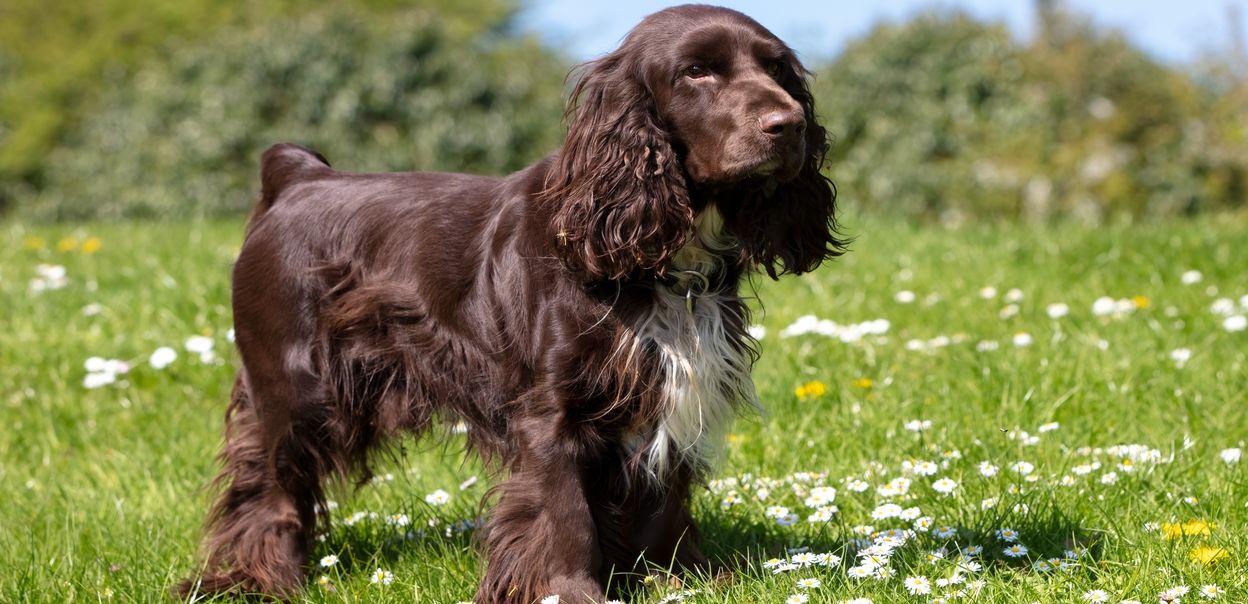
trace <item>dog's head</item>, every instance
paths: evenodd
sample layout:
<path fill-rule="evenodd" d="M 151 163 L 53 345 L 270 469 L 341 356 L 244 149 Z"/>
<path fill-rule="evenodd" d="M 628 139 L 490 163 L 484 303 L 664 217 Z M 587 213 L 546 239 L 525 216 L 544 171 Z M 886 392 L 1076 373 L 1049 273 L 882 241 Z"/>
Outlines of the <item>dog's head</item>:
<path fill-rule="evenodd" d="M 555 205 L 554 235 L 567 266 L 590 280 L 618 280 L 643 271 L 661 272 L 689 235 L 694 215 L 709 203 L 716 203 L 732 236 L 739 242 L 744 262 L 760 264 L 770 275 L 806 272 L 843 249 L 834 227 L 834 187 L 820 172 L 827 148 L 826 131 L 818 124 L 807 80 L 809 74 L 789 47 L 754 20 L 730 9 L 690 4 L 652 14 L 632 30 L 618 50 L 584 65 L 568 106 L 569 131 L 542 196 Z"/>

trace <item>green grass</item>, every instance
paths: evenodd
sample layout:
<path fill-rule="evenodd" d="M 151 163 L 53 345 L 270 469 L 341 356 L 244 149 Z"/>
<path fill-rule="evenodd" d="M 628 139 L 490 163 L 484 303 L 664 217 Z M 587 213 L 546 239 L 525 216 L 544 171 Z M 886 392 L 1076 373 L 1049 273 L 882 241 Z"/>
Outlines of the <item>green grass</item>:
<path fill-rule="evenodd" d="M 981 570 L 965 576 L 985 583 L 968 602 L 1081 602 L 1087 590 L 1104 589 L 1111 598 L 1157 602 L 1160 591 L 1187 584 L 1191 603 L 1206 583 L 1224 589 L 1221 601 L 1248 602 L 1248 462 L 1225 464 L 1218 453 L 1248 440 L 1248 332 L 1229 332 L 1210 305 L 1228 296 L 1242 315 L 1248 280 L 1243 220 L 1205 221 L 1109 228 L 989 226 L 950 231 L 865 220 L 850 226 L 857 239 L 850 254 L 809 276 L 756 286 L 766 312 L 755 319 L 768 330 L 754 377 L 767 414 L 737 421 L 718 477 L 735 479 L 699 493 L 695 503 L 709 551 L 748 560 L 728 583 L 685 578 L 691 602 L 785 602 L 803 578 L 821 579 L 809 601 L 925 602 L 949 590 L 935 586 L 928 596 L 907 595 L 903 579 L 948 577 L 955 563 L 926 561 L 940 547 L 982 545 Z M 65 227 L 0 226 L 0 301 L 0 602 L 168 602 L 168 586 L 192 572 L 223 411 L 236 361 L 225 336 L 230 324 L 228 273 L 241 236 L 240 223 Z M 454 521 L 472 517 L 488 479 L 476 461 L 465 462 L 452 445 L 410 443 L 378 469 L 391 477 L 336 496 L 335 525 L 314 555 L 339 555 L 339 564 L 313 575 L 305 596 L 312 602 L 454 602 L 471 598 L 480 568 L 470 534 L 445 530 Z M 957 531 L 943 540 L 924 530 L 891 556 L 889 579 L 850 579 L 856 526 L 908 527 L 907 520 L 870 518 L 884 498 L 874 488 L 900 475 L 905 460 L 927 460 L 940 466 L 934 476 L 913 475 L 909 494 L 892 500 Z M 782 338 L 782 330 L 804 313 L 845 324 L 887 318 L 889 332 L 850 344 L 816 334 Z M 839 568 L 812 567 L 774 575 L 762 561 L 787 556 L 786 547 L 845 557 Z M 810 524 L 800 491 L 819 482 L 836 488 L 839 512 L 828 523 Z M 94 355 L 125 360 L 134 367 L 111 386 L 84 388 L 84 360 Z M 1212 522 L 1210 534 L 1168 539 L 1146 524 L 1193 520 Z M 62 289 L 30 292 L 40 262 L 65 266 L 68 282 Z M 1129 473 L 1110 447 L 1135 443 L 1156 451 L 1160 464 L 1138 459 Z M 1031 553 L 1020 560 L 1005 559 L 995 529 L 1014 528 Z M 1095 316 L 1091 305 L 1100 297 L 1139 299 L 1123 317 Z M 1040 573 L 1032 564 L 1077 546 L 1084 552 L 1064 570 Z M 210 335 L 219 359 L 206 363 L 182 347 L 191 335 Z M 179 359 L 161 371 L 148 366 L 149 354 L 162 345 L 178 349 Z M 1188 556 L 1200 544 L 1226 549 L 1227 556 L 1208 566 Z M 628 601 L 656 603 L 673 590 L 658 580 Z M 765 513 L 774 504 L 800 515 L 797 524 L 783 527 Z M 1011 287 L 1023 293 L 1016 317 L 1000 318 Z M 825 394 L 798 399 L 795 389 L 814 380 L 826 385 Z M 943 476 L 959 483 L 951 496 L 939 495 L 930 485 Z M 424 497 L 440 488 L 450 493 L 449 505 L 430 506 Z M 1019 460 L 1036 466 L 1031 483 L 1009 468 Z M 378 567 L 394 573 L 391 585 L 369 583 Z M 1051 320 L 1046 306 L 1067 303 L 1070 315 Z M 411 520 L 401 531 L 383 519 L 398 512 Z M 1169 354 L 1189 348 L 1192 359 L 1180 368 Z M 863 479 L 873 488 L 855 494 L 845 479 Z M 1185 286 L 1179 276 L 1199 269 L 1203 281 Z M 930 430 L 909 432 L 909 420 L 931 420 Z M 993 478 L 978 473 L 981 461 L 1001 467 Z M 103 243 L 94 254 L 80 248 L 89 236 Z M 355 511 L 381 515 L 346 526 Z M 1030 334 L 1031 346 L 1014 346 L 1017 333 Z M 902 290 L 915 292 L 913 304 L 896 301 Z M 1000 343 L 997 350 L 977 350 L 986 339 Z M 932 349 L 931 340 L 944 336 L 953 343 Z M 461 491 L 459 484 L 474 474 L 481 480 Z M 987 285 L 999 290 L 995 299 L 980 296 Z M 1030 445 L 1019 430 L 1039 437 Z"/>

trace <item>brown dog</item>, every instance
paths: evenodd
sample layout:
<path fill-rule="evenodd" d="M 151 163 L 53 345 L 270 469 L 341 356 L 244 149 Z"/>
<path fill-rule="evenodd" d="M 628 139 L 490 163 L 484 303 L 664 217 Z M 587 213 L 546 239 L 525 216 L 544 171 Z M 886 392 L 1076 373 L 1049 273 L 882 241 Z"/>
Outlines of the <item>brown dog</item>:
<path fill-rule="evenodd" d="M 772 276 L 810 271 L 842 249 L 834 224 L 834 187 L 820 172 L 827 144 L 806 81 L 808 74 L 788 47 L 758 23 L 733 10 L 690 4 L 650 15 L 629 34 L 619 49 L 585 66 L 569 107 L 569 133 L 559 153 L 505 178 L 429 173 L 359 174 L 334 171 L 320 155 L 292 145 L 276 145 L 262 156 L 262 191 L 234 272 L 234 321 L 242 364 L 227 413 L 222 492 L 210 518 L 205 577 L 183 584 L 184 592 L 244 591 L 288 596 L 302 587 L 325 481 L 361 468 L 374 444 L 405 431 L 422 432 L 437 419 L 465 422 L 471 447 L 507 472 L 484 534 L 488 559 L 476 600 L 483 603 L 526 602 L 557 594 L 566 602 L 601 601 L 609 574 L 642 570 L 646 560 L 692 568 L 707 565 L 686 503 L 736 410 L 756 404 L 749 372 L 755 356 L 738 284 L 758 268 Z"/>

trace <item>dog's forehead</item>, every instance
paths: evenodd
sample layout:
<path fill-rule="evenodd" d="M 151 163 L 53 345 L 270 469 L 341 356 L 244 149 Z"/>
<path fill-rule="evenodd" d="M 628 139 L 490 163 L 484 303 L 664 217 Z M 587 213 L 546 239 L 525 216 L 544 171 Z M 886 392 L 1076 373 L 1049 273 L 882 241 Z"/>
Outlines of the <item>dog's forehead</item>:
<path fill-rule="evenodd" d="M 771 32 L 752 18 L 735 10 L 716 6 L 702 5 L 679 5 L 648 15 L 626 36 L 625 47 L 631 42 L 645 41 L 652 45 L 671 47 L 677 45 L 679 51 L 692 50 L 707 50 L 707 46 L 752 42 L 777 47 L 782 51 L 785 45 Z M 769 47 L 761 50 L 775 50 Z"/>
<path fill-rule="evenodd" d="M 676 57 L 714 58 L 719 57 L 724 58 L 741 55 L 759 57 L 780 57 L 788 50 L 784 44 L 765 30 L 757 29 L 736 23 L 707 23 L 682 32 L 674 44 Z"/>

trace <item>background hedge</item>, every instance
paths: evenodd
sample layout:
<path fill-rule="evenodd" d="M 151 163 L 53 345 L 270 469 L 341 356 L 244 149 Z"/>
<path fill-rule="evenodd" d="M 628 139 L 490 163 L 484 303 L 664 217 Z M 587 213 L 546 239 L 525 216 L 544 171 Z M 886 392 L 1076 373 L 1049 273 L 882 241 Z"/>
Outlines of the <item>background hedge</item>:
<path fill-rule="evenodd" d="M 266 0 L 190 0 L 153 6 L 139 0 L 9 0 L 0 9 L 0 211 L 23 219 L 56 220 L 182 217 L 242 213 L 252 202 L 257 154 L 270 143 L 293 140 L 318 148 L 340 166 L 362 170 L 427 169 L 506 173 L 556 148 L 561 134 L 562 82 L 571 61 L 516 28 L 517 5 L 510 0 L 359 0 L 348 4 Z M 806 58 L 818 74 L 816 92 L 820 111 L 835 139 L 830 170 L 847 208 L 926 220 L 1077 218 L 1083 221 L 1244 211 L 1248 188 L 1248 92 L 1242 58 L 1224 57 L 1196 66 L 1159 65 L 1115 31 L 1094 28 L 1077 15 L 1058 10 L 1045 13 L 1034 40 L 1018 40 L 1003 26 L 953 12 L 930 13 L 876 28 L 833 59 Z"/>

